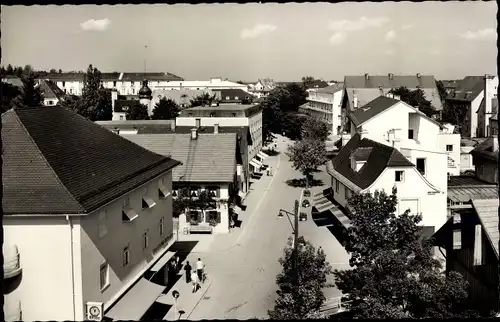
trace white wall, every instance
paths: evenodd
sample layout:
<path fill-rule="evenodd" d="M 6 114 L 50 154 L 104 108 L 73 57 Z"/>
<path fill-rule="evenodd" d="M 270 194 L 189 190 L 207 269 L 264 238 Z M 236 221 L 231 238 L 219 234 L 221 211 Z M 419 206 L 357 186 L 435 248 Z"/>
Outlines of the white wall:
<path fill-rule="evenodd" d="M 57 86 L 68 94 L 77 95 L 82 95 L 83 86 L 83 82 L 75 81 L 56 81 Z"/>
<path fill-rule="evenodd" d="M 20 255 L 20 263 L 22 270 L 22 278 L 20 284 L 12 293 L 5 295 L 5 312 L 11 310 L 16 301 L 21 300 L 22 319 L 26 321 L 42 320 L 74 320 L 73 311 L 70 228 L 67 220 L 63 216 L 53 217 L 25 217 L 3 216 L 3 224 L 5 243 L 11 245 L 17 245 Z M 83 320 L 83 316 L 76 316 L 76 320 Z"/>
<path fill-rule="evenodd" d="M 499 79 L 497 75 L 493 77 L 487 77 L 485 81 L 485 93 L 484 91 L 485 105 L 484 114 L 480 116 L 483 120 L 478 125 L 481 129 L 481 136 L 486 137 L 491 136 L 491 130 L 490 117 L 493 116 L 492 111 L 492 99 L 497 96 Z"/>
<path fill-rule="evenodd" d="M 341 128 L 341 107 L 343 96 L 343 91 L 341 90 L 334 93 L 326 93 L 310 92 L 307 100 L 309 101 L 307 105 L 302 107 L 307 110 L 307 114 L 317 119 L 328 123 L 330 127 L 330 130 L 333 135 L 337 135 L 340 134 L 339 127 Z"/>
<path fill-rule="evenodd" d="M 388 131 L 394 128 L 401 129 L 400 133 L 402 138 L 408 138 L 409 118 L 409 113 L 414 112 L 411 108 L 400 102 L 396 105 L 368 121 L 361 126 L 364 131 L 365 129 L 368 133 L 367 137 L 375 141 L 391 146 L 393 146 L 386 141 Z"/>
<path fill-rule="evenodd" d="M 83 298 L 82 307 L 88 301 L 107 302 L 128 282 L 136 278 L 139 271 L 147 266 L 153 258 L 153 250 L 164 241 L 172 237 L 173 230 L 172 209 L 172 195 L 160 200 L 158 193 L 159 181 L 163 179 L 163 184 L 171 193 L 172 185 L 172 176 L 170 172 L 136 189 L 120 199 L 81 219 L 81 247 Z M 131 222 L 122 223 L 122 210 L 126 196 L 130 197 L 130 205 L 140 216 Z M 100 286 L 100 266 L 107 262 L 109 266 L 109 287 L 101 291 Z M 99 237 L 99 213 L 106 210 L 106 221 L 107 233 L 103 236 Z M 147 187 L 147 197 L 152 198 L 157 204 L 150 209 L 142 210 L 142 198 Z M 128 244 L 131 262 L 124 268 L 123 264 L 123 250 Z M 148 248 L 143 249 L 143 235 L 146 231 L 148 235 Z M 164 234 L 160 235 L 160 218 L 164 218 Z"/>
<path fill-rule="evenodd" d="M 477 112 L 480 106 L 481 102 L 484 97 L 484 90 L 471 102 L 470 107 L 471 107 L 469 111 L 468 112 L 468 124 L 470 129 L 470 133 L 472 138 L 478 137 L 478 122 L 479 122 L 478 118 L 478 114 Z"/>
<path fill-rule="evenodd" d="M 262 144 L 263 139 L 262 132 L 262 112 L 260 112 L 251 116 L 248 120 L 249 128 L 252 140 L 252 145 L 248 147 L 248 157 L 250 161 L 256 156 L 258 152 L 262 150 Z"/>
<path fill-rule="evenodd" d="M 219 126 L 229 126 L 233 127 L 244 126 L 249 126 L 249 118 L 245 117 L 176 117 L 176 126 L 191 126 L 196 127 L 196 119 L 200 119 L 201 126 L 214 126 L 214 124 L 219 124 Z"/>
<path fill-rule="evenodd" d="M 448 170 L 447 170 L 450 175 L 456 176 L 460 175 L 462 158 L 461 157 L 460 134 L 450 134 L 442 133 L 437 136 L 438 147 L 441 151 L 445 151 L 448 157 L 450 157 L 455 163 L 455 167 L 451 167 L 448 164 Z M 448 145 L 452 145 L 453 151 L 449 152 L 446 149 Z"/>
<path fill-rule="evenodd" d="M 114 112 L 113 110 L 112 117 L 112 121 L 126 120 L 126 113 L 124 112 Z"/>

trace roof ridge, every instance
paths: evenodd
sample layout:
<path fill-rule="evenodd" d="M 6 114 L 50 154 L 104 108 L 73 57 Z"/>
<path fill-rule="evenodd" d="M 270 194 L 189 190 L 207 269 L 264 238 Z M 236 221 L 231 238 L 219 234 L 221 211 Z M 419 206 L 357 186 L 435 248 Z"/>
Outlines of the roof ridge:
<path fill-rule="evenodd" d="M 17 120 L 27 135 L 27 136 L 29 140 L 34 146 L 39 155 L 40 157 L 41 155 L 41 160 L 48 166 L 49 170 L 60 184 L 63 188 L 63 189 L 73 201 L 75 201 L 79 208 L 80 208 L 83 214 L 85 211 L 84 207 L 81 204 L 67 188 L 65 184 L 61 181 L 59 177 L 55 172 L 53 168 L 39 148 L 38 146 L 32 137 L 29 131 L 28 131 L 19 117 L 14 111 L 14 109 L 11 109 L 13 112 Z"/>

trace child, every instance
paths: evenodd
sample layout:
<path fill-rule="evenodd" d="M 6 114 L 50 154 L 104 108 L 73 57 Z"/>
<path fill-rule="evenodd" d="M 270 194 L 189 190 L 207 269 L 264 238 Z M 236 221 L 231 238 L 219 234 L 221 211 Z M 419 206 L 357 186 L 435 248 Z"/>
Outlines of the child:
<path fill-rule="evenodd" d="M 196 272 L 194 270 L 191 274 L 191 278 L 193 287 L 192 289 L 192 293 L 195 293 L 198 289 L 198 276 Z"/>

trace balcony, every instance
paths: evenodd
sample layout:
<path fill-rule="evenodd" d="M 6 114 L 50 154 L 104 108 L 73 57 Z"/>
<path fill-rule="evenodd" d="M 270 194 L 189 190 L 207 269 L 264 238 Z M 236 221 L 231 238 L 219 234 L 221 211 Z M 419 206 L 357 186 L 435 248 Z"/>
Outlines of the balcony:
<path fill-rule="evenodd" d="M 4 272 L 4 279 L 12 278 L 20 274 L 22 270 L 20 264 L 20 255 L 18 249 L 16 245 L 10 246 L 5 246 L 5 244 L 3 248 L 4 254 L 4 266 L 3 264 Z"/>

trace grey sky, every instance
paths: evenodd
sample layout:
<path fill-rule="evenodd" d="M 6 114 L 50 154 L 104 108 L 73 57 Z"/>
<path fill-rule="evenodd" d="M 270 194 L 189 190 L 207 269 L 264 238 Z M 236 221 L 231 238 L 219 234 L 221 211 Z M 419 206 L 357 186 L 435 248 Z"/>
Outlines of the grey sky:
<path fill-rule="evenodd" d="M 433 2 L 403 3 L 275 4 L 153 5 L 91 6 L 2 6 L 1 19 L 2 64 L 24 65 L 29 63 L 37 69 L 83 70 L 91 63 L 102 71 L 143 71 L 143 62 L 146 54 L 148 71 L 168 71 L 190 80 L 201 80 L 219 76 L 230 79 L 251 81 L 264 77 L 271 77 L 277 80 L 299 80 L 302 76 L 309 75 L 320 78 L 341 80 L 347 74 L 384 74 L 391 72 L 398 74 L 432 74 L 441 79 L 496 73 L 497 48 L 496 43 L 496 2 Z"/>

